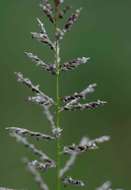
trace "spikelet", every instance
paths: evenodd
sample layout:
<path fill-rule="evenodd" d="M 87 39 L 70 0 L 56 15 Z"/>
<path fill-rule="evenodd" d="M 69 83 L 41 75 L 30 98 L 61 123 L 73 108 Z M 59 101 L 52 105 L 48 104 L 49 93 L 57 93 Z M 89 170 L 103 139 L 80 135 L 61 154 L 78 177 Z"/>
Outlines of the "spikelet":
<path fill-rule="evenodd" d="M 56 31 L 55 35 L 57 41 L 62 40 L 65 34 L 65 33 L 70 31 L 73 25 L 77 20 L 80 14 L 81 10 L 81 8 L 79 9 L 77 9 L 74 14 L 71 15 L 66 22 L 63 29 L 57 28 L 56 27 Z M 59 17 L 62 18 L 63 18 L 64 15 L 67 11 L 68 10 L 72 7 L 68 6 L 67 5 L 67 9 L 66 7 L 65 10 L 59 12 Z M 69 67 L 69 69 L 65 67 L 69 66 L 69 64 L 64 66 L 62 70 L 68 70 L 73 68 Z"/>
<path fill-rule="evenodd" d="M 51 168 L 52 164 L 51 166 L 50 163 L 47 162 L 43 163 L 37 160 L 32 160 L 34 161 L 29 162 L 30 165 L 34 167 L 38 170 L 45 172 L 46 171 L 50 168 Z"/>
<path fill-rule="evenodd" d="M 36 66 L 40 66 L 42 70 L 45 70 L 49 72 L 54 75 L 55 73 L 56 75 L 56 65 L 54 64 L 48 64 L 41 60 L 38 56 L 33 54 L 34 53 L 26 52 L 24 53 L 26 54 L 28 58 L 30 58 L 32 62 L 36 64 Z"/>
<path fill-rule="evenodd" d="M 38 18 L 37 17 L 37 21 L 39 28 L 40 26 L 40 32 L 39 33 L 37 32 L 31 32 L 32 38 L 35 38 L 37 41 L 47 44 L 50 48 L 52 50 L 56 49 L 55 48 L 54 44 L 53 43 L 50 39 L 47 33 L 44 25 L 40 19 Z"/>
<path fill-rule="evenodd" d="M 74 14 L 71 15 L 66 22 L 66 25 L 65 23 L 63 31 L 66 32 L 70 31 L 70 30 L 75 22 L 76 22 L 80 14 L 81 10 L 81 8 L 79 9 L 77 9 Z"/>
<path fill-rule="evenodd" d="M 31 88 L 32 91 L 36 93 L 38 97 L 41 96 L 42 98 L 43 104 L 50 106 L 54 103 L 53 99 L 46 95 L 39 89 L 39 85 L 35 85 L 31 82 L 32 81 L 27 78 L 24 78 L 22 73 L 18 72 L 19 73 L 15 72 L 15 73 L 17 77 L 17 81 L 24 84 L 25 85 L 30 88 Z"/>
<path fill-rule="evenodd" d="M 66 22 L 63 29 L 57 28 L 56 27 L 56 31 L 55 35 L 57 41 L 62 40 L 65 34 L 65 33 L 70 31 L 73 25 L 77 20 L 80 14 L 81 10 L 81 8 L 79 9 L 77 9 L 74 14 L 71 15 Z M 63 9 L 65 10 L 59 12 L 59 18 L 63 18 L 64 15 L 67 11 L 68 10 L 72 7 L 68 6 Z M 66 64 L 63 68 L 62 70 L 67 70 L 65 71 L 73 69 L 70 65 L 70 68 L 68 63 L 66 63 Z"/>
<path fill-rule="evenodd" d="M 80 111 L 87 110 L 91 110 L 102 106 L 108 102 L 105 101 L 97 100 L 97 101 L 84 104 L 78 103 L 76 101 L 70 102 L 64 106 L 62 107 L 60 111 L 65 111 L 63 110 L 68 111 L 75 111 L 79 110 Z"/>
<path fill-rule="evenodd" d="M 76 68 L 80 65 L 88 63 L 89 59 L 90 60 L 89 56 L 88 58 L 84 57 L 80 58 L 78 58 L 65 63 L 62 65 L 61 64 L 61 69 L 62 71 L 66 71 L 71 70 Z"/>
<path fill-rule="evenodd" d="M 32 38 L 34 38 L 38 41 L 42 43 L 48 44 L 47 45 L 51 48 L 49 49 L 54 50 L 55 48 L 54 43 L 53 45 L 53 41 L 52 43 L 47 34 L 48 33 L 43 33 L 31 32 Z"/>
<path fill-rule="evenodd" d="M 40 6 L 45 14 L 51 22 L 52 23 L 54 23 L 55 22 L 53 14 L 53 9 L 51 5 L 48 0 L 42 0 L 42 4 L 41 2 Z"/>
<path fill-rule="evenodd" d="M 74 179 L 71 177 L 64 177 L 63 180 L 63 182 L 65 186 L 70 185 L 72 185 L 80 187 L 84 187 L 85 185 L 85 184 L 82 180 L 78 180 Z"/>
<path fill-rule="evenodd" d="M 37 96 L 29 97 L 28 98 L 29 101 L 37 104 L 48 106 L 50 104 L 46 101 L 45 97 L 44 97 L 39 94 Z"/>
<path fill-rule="evenodd" d="M 33 137 L 38 140 L 52 140 L 56 139 L 52 136 L 38 132 L 33 132 L 33 131 L 22 128 L 10 127 L 11 128 L 7 128 L 5 129 L 9 130 L 10 133 L 15 133 L 19 135 L 27 137 L 25 136 L 28 136 Z"/>
<path fill-rule="evenodd" d="M 64 154 L 68 154 L 71 155 L 75 153 L 78 154 L 82 154 L 80 153 L 87 152 L 89 150 L 95 149 L 97 148 L 97 144 L 100 144 L 110 140 L 110 137 L 108 136 L 103 136 L 98 138 L 97 138 L 93 140 L 88 141 L 87 144 L 82 145 L 84 144 L 77 145 L 73 144 L 70 146 L 65 146 L 63 152 Z"/>
<path fill-rule="evenodd" d="M 91 84 L 89 85 L 82 91 L 78 93 L 79 92 L 76 92 L 72 95 L 66 96 L 62 98 L 63 102 L 65 103 L 69 102 L 69 103 L 73 102 L 71 103 L 76 102 L 77 102 L 81 99 L 84 99 L 94 92 L 96 87 L 96 84 Z"/>

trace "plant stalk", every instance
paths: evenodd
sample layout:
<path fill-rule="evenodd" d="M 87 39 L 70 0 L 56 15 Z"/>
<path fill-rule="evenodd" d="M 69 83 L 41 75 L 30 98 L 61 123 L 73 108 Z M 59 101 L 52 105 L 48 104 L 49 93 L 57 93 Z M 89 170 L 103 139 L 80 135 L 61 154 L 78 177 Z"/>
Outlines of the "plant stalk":
<path fill-rule="evenodd" d="M 60 80 L 60 50 L 59 41 L 56 39 L 55 57 L 56 71 L 56 127 L 59 128 L 60 128 L 60 90 L 59 86 Z M 61 148 L 60 143 L 60 139 L 58 136 L 57 141 L 56 150 L 57 154 L 56 163 L 57 167 L 56 186 L 56 190 L 60 190 L 61 189 L 60 176 L 59 178 L 60 166 L 60 152 Z M 59 6 L 56 6 L 55 9 L 55 34 L 57 30 L 57 25 L 59 13 Z"/>
<path fill-rule="evenodd" d="M 56 97 L 57 103 L 56 108 L 57 106 L 56 111 L 56 127 L 59 128 L 60 128 L 60 111 L 59 113 L 60 107 L 60 102 L 59 89 L 59 85 L 60 79 L 59 81 L 60 76 L 59 67 L 59 61 L 57 61 L 57 69 L 56 84 Z M 60 137 L 58 137 L 57 140 L 57 190 L 60 190 L 60 181 L 59 177 L 60 167 Z M 59 52 L 57 55 L 57 59 L 59 56 Z M 57 48 L 59 49 L 59 45 Z"/>

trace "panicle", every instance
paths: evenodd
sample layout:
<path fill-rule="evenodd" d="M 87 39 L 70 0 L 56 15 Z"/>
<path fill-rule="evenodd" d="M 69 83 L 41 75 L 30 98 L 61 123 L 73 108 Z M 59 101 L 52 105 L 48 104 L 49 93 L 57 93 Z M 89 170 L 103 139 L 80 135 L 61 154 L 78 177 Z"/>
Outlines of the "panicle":
<path fill-rule="evenodd" d="M 40 6 L 42 9 L 44 13 L 48 18 L 51 22 L 52 23 L 54 23 L 55 19 L 54 21 L 53 10 L 53 9 L 51 5 L 48 0 L 42 0 L 42 4 L 41 2 Z"/>
<path fill-rule="evenodd" d="M 65 186 L 69 185 L 73 185 L 81 187 L 85 186 L 85 183 L 81 180 L 74 179 L 71 177 L 67 177 L 69 176 L 63 178 L 63 182 Z"/>
<path fill-rule="evenodd" d="M 39 186 L 39 190 L 49 190 L 48 186 L 44 181 L 39 172 L 41 171 L 44 172 L 51 168 L 55 168 L 59 164 L 59 160 L 57 158 L 57 163 L 41 150 L 37 149 L 36 146 L 28 141 L 28 137 L 33 137 L 37 140 L 46 140 L 50 141 L 60 137 L 63 130 L 59 127 L 58 122 L 59 118 L 58 113 L 65 110 L 72 111 L 80 111 L 88 109 L 91 110 L 102 106 L 107 102 L 99 100 L 87 103 L 80 103 L 81 100 L 85 100 L 89 95 L 95 91 L 96 84 L 91 84 L 87 86 L 84 90 L 80 91 L 68 96 L 64 96 L 62 99 L 64 105 L 60 107 L 59 98 L 59 72 L 64 71 L 72 70 L 78 67 L 78 66 L 86 64 L 91 59 L 88 57 L 79 57 L 75 59 L 66 62 L 62 64 L 59 63 L 61 59 L 59 54 L 60 48 L 60 40 L 62 40 L 66 32 L 70 31 L 73 25 L 79 17 L 82 8 L 76 10 L 67 20 L 62 30 L 57 24 L 57 19 L 62 19 L 69 9 L 70 10 L 71 6 L 66 6 L 62 9 L 60 5 L 65 1 L 63 0 L 54 0 L 54 10 L 51 2 L 50 4 L 49 0 L 41 0 L 40 6 L 47 17 L 50 21 L 55 27 L 54 37 L 54 41 L 51 40 L 48 34 L 42 21 L 38 17 L 37 20 L 38 25 L 40 28 L 40 32 L 31 32 L 32 38 L 34 38 L 38 41 L 42 43 L 47 45 L 53 52 L 55 54 L 54 58 L 55 58 L 54 64 L 48 64 L 36 55 L 30 52 L 24 52 L 27 56 L 36 66 L 40 66 L 41 69 L 47 71 L 52 74 L 57 76 L 56 90 L 57 92 L 57 102 L 56 102 L 42 91 L 39 89 L 39 85 L 34 85 L 30 79 L 24 77 L 22 73 L 18 72 L 15 73 L 19 82 L 30 88 L 35 95 L 28 97 L 28 101 L 35 103 L 41 106 L 46 117 L 50 124 L 51 128 L 51 135 L 46 134 L 39 132 L 35 132 L 27 129 L 14 127 L 6 128 L 9 132 L 11 136 L 30 150 L 34 155 L 38 157 L 38 160 L 33 160 L 29 161 L 26 157 L 23 161 Z M 63 168 L 56 172 L 59 178 L 63 181 L 64 186 L 71 185 L 80 187 L 84 187 L 85 183 L 81 180 L 73 178 L 69 176 L 65 176 L 65 173 L 70 170 L 75 163 L 77 156 L 90 150 L 98 149 L 98 145 L 102 143 L 110 140 L 110 136 L 104 136 L 91 140 L 87 137 L 83 137 L 78 145 L 74 144 L 68 146 L 64 146 L 63 151 L 59 149 L 60 145 L 57 140 L 57 154 L 58 158 L 60 153 L 69 155 L 69 158 L 66 162 Z M 96 190 L 112 190 L 111 183 L 110 181 L 106 181 L 102 186 L 97 188 Z M 49 108 L 54 105 L 56 106 L 56 122 L 54 119 L 54 115 Z M 4 188 L 0 187 L 0 190 L 14 190 L 12 189 Z M 123 190 L 121 189 L 115 189 L 118 190 Z"/>
<path fill-rule="evenodd" d="M 30 130 L 22 128 L 10 127 L 11 128 L 7 128 L 5 129 L 9 130 L 10 133 L 15 133 L 19 135 L 27 137 L 25 136 L 28 136 L 33 137 L 38 140 L 52 140 L 56 139 L 52 136 L 38 132 L 34 132 Z"/>
<path fill-rule="evenodd" d="M 56 75 L 56 65 L 54 64 L 48 64 L 41 60 L 38 56 L 33 54 L 34 53 L 26 52 L 24 53 L 26 54 L 28 58 L 30 58 L 32 62 L 36 64 L 36 65 L 41 67 L 43 71 L 44 70 L 45 70 L 49 72 L 54 75 L 55 73 Z"/>

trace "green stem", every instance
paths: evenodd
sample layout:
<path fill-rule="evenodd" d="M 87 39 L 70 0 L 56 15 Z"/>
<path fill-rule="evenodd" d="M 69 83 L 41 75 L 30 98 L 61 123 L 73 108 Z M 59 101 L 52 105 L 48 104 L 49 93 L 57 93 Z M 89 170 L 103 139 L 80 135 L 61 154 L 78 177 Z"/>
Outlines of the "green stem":
<path fill-rule="evenodd" d="M 60 78 L 60 51 L 59 42 L 56 38 L 56 43 L 55 56 L 56 72 L 56 127 L 59 128 L 60 128 L 60 92 L 59 88 Z M 60 143 L 60 139 L 58 136 L 57 140 L 56 151 L 57 156 L 56 160 L 57 170 L 56 179 L 57 185 L 56 190 L 60 190 L 61 188 L 61 184 L 59 175 L 60 169 L 60 147 L 61 149 Z M 57 23 L 59 12 L 59 7 L 55 7 L 56 9 L 55 8 L 56 13 L 55 22 L 55 33 L 57 30 Z"/>
<path fill-rule="evenodd" d="M 60 109 L 60 102 L 59 87 L 59 83 L 60 73 L 59 69 L 60 65 L 59 48 L 59 45 L 57 41 L 56 48 L 56 64 L 57 72 L 56 76 L 57 74 L 56 79 L 56 127 L 59 128 L 60 128 L 60 111 L 59 113 Z M 57 164 L 57 190 L 60 190 L 60 181 L 59 177 L 60 167 L 60 139 L 58 136 L 57 141 L 57 162 L 56 160 Z"/>

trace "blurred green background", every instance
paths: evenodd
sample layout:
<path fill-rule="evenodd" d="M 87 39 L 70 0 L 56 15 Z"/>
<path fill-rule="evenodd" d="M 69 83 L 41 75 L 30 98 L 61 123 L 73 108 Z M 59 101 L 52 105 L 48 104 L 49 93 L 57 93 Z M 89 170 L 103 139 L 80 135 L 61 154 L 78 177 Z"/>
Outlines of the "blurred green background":
<path fill-rule="evenodd" d="M 66 61 L 79 56 L 91 56 L 90 64 L 84 65 L 73 71 L 63 73 L 61 80 L 61 94 L 67 95 L 85 88 L 88 84 L 96 82 L 98 86 L 96 91 L 88 100 L 102 99 L 108 101 L 108 104 L 102 108 L 91 111 L 64 113 L 61 119 L 61 125 L 64 129 L 64 133 L 62 140 L 62 144 L 70 144 L 74 142 L 78 142 L 83 135 L 88 135 L 91 139 L 103 135 L 111 135 L 111 141 L 100 146 L 100 149 L 83 155 L 79 157 L 73 169 L 67 174 L 79 178 L 83 179 L 88 182 L 85 189 L 92 190 L 99 186 L 106 180 L 111 180 L 114 187 L 122 187 L 126 190 L 130 190 L 131 184 L 131 103 L 131 24 L 130 20 L 131 16 L 131 1 L 127 0 L 92 0 L 88 1 L 84 0 L 64 0 L 75 8 L 82 6 L 84 8 L 78 22 L 74 26 L 71 32 L 66 35 L 63 42 L 61 51 L 62 61 Z M 37 54 L 45 60 L 50 62 L 53 60 L 51 51 L 45 46 L 31 39 L 30 32 L 37 31 L 36 17 L 40 17 L 45 23 L 47 29 L 52 36 L 52 29 L 51 25 L 43 15 L 38 6 L 40 0 L 25 0 L 21 1 L 17 0 L 0 0 L 0 63 L 0 111 L 0 186 L 13 187 L 19 189 L 27 189 L 34 190 L 38 189 L 31 176 L 26 171 L 21 159 L 24 156 L 28 156 L 33 159 L 32 154 L 21 145 L 16 143 L 5 131 L 5 127 L 14 126 L 26 128 L 38 131 L 49 131 L 48 123 L 43 115 L 42 111 L 38 106 L 29 104 L 26 100 L 27 96 L 31 95 L 30 91 L 17 83 L 14 75 L 14 71 L 20 71 L 33 80 L 35 84 L 39 83 L 44 91 L 51 96 L 55 96 L 55 77 L 41 70 L 33 65 L 25 56 L 23 52 L 26 50 Z M 50 142 L 49 144 L 44 142 L 37 146 L 40 147 L 51 156 L 55 154 L 55 145 Z M 50 185 L 51 189 L 55 190 L 55 174 L 50 170 L 48 174 L 44 177 Z M 66 189 L 74 189 L 74 187 L 67 187 Z"/>

